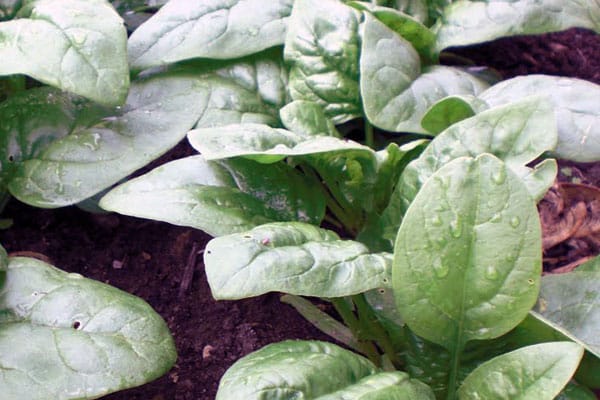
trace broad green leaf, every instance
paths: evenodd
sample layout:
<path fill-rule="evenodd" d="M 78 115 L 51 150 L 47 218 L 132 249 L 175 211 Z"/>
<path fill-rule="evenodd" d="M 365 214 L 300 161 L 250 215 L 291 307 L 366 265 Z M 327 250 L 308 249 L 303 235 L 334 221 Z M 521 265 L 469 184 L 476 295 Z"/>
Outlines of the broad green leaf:
<path fill-rule="evenodd" d="M 330 119 L 325 114 L 322 107 L 317 103 L 309 101 L 298 100 L 292 102 L 280 109 L 280 117 L 284 126 L 291 131 L 305 135 L 322 135 L 340 137 L 339 133 Z"/>
<path fill-rule="evenodd" d="M 425 62 L 429 62 L 436 57 L 433 53 L 433 50 L 436 38 L 434 33 L 428 28 L 416 19 L 407 14 L 401 12 L 387 7 L 378 6 L 372 3 L 357 1 L 350 1 L 349 5 L 358 9 L 367 11 L 393 31 L 397 33 L 411 44 L 420 55 Z"/>
<path fill-rule="evenodd" d="M 140 177 L 130 180 L 114 189 L 102 198 L 100 205 L 104 209 L 138 217 L 147 218 L 200 229 L 214 236 L 246 231 L 260 224 L 276 221 L 298 221 L 319 224 L 325 212 L 325 201 L 320 191 L 313 189 L 308 181 L 294 169 L 282 163 L 266 165 L 243 159 L 231 159 L 218 162 L 206 162 L 202 156 L 194 156 L 167 163 Z"/>
<path fill-rule="evenodd" d="M 437 171 L 423 186 L 405 215 L 396 240 L 393 269 L 393 288 L 399 310 L 408 326 L 417 334 L 452 351 L 463 347 L 468 341 L 495 338 L 509 331 L 523 320 L 537 299 L 541 269 L 541 234 L 537 210 L 525 187 L 509 167 L 492 155 L 484 154 L 474 159 L 463 157 L 450 162 Z"/>
<path fill-rule="evenodd" d="M 129 85 L 129 74 L 126 57 L 126 32 L 121 19 L 106 0 L 34 0 L 26 3 L 25 7 L 19 11 L 18 19 L 0 23 L 0 75 L 25 74 L 45 83 L 86 97 L 104 105 L 118 105 L 125 101 Z"/>
<path fill-rule="evenodd" d="M 231 59 L 249 55 L 274 46 L 283 44 L 288 20 L 294 0 L 271 0 L 267 2 L 260 0 L 213 0 L 207 1 L 171 0 L 166 4 L 151 18 L 137 29 L 131 36 L 128 44 L 129 58 L 132 68 L 139 69 L 162 65 L 193 58 Z"/>
<path fill-rule="evenodd" d="M 338 124 L 362 115 L 358 82 L 359 72 L 358 67 L 360 42 L 358 33 L 361 13 L 338 0 L 295 0 L 290 19 L 285 44 L 285 58 L 291 68 L 289 89 L 293 100 L 304 100 L 316 102 L 324 108 L 325 113 L 334 123 Z"/>
<path fill-rule="evenodd" d="M 573 27 L 582 27 L 600 32 L 600 3 L 595 1 L 577 0 L 488 0 L 480 1 L 460 0 L 454 2 L 444 10 L 443 15 L 437 28 L 438 39 L 436 48 L 440 51 L 448 47 L 461 46 L 490 41 L 504 36 L 536 34 L 563 30 Z"/>
<path fill-rule="evenodd" d="M 458 391 L 458 399 L 463 400 L 479 400 L 524 399 L 551 400 L 555 398 L 569 381 L 576 369 L 583 354 L 583 349 L 580 345 L 569 342 L 552 342 L 525 347 L 497 357 L 483 364 L 467 377 Z"/>
<path fill-rule="evenodd" d="M 125 106 L 112 111 L 101 119 L 92 119 L 78 124 L 69 135 L 55 141 L 31 158 L 23 161 L 16 171 L 14 179 L 9 183 L 9 189 L 14 196 L 27 203 L 43 207 L 55 207 L 77 203 L 111 186 L 176 145 L 192 127 L 245 122 L 278 123 L 277 115 L 280 104 L 285 101 L 284 83 L 281 64 L 274 61 L 270 53 L 254 60 L 238 60 L 198 71 L 187 68 L 154 76 L 134 83 Z M 35 137 L 35 132 L 22 131 L 14 134 L 23 137 Z"/>
<path fill-rule="evenodd" d="M 428 18 L 427 1 L 429 0 L 375 0 L 375 4 L 379 6 L 389 7 L 411 16 L 422 23 L 426 23 Z"/>
<path fill-rule="evenodd" d="M 25 397 L 30 400 L 98 398 L 108 393 L 140 385 L 163 374 L 174 364 L 176 357 L 175 347 L 165 322 L 143 300 L 104 284 L 84 278 L 77 274 L 68 274 L 38 260 L 19 257 L 10 259 L 4 287 L 0 291 L 0 354 L 2 398 L 6 400 L 19 400 Z"/>
<path fill-rule="evenodd" d="M 285 341 L 269 345 L 237 361 L 225 374 L 220 383 L 216 400 L 243 399 L 265 399 L 282 400 L 294 398 L 310 400 L 377 399 L 400 400 L 434 400 L 433 394 L 427 386 L 416 380 L 411 379 L 405 372 L 379 372 L 373 364 L 363 357 L 330 343 L 313 341 Z"/>
<path fill-rule="evenodd" d="M 213 295 L 217 299 L 237 299 L 254 296 L 272 291 L 276 291 L 299 295 L 326 297 L 342 297 L 389 285 L 392 256 L 388 253 L 371 254 L 365 246 L 358 242 L 347 240 L 342 240 L 333 232 L 300 222 L 281 222 L 262 225 L 249 231 L 215 238 L 208 243 L 204 255 L 207 278 Z"/>
<path fill-rule="evenodd" d="M 475 115 L 478 108 L 476 104 L 477 100 L 474 96 L 462 96 L 452 95 L 439 100 L 430 107 L 423 116 L 421 122 L 421 126 L 428 132 L 435 135 L 443 131 L 453 124 Z"/>
<path fill-rule="evenodd" d="M 567 331 L 588 347 L 596 356 L 600 357 L 600 339 L 598 335 L 600 328 L 600 272 L 576 271 L 566 274 L 550 274 L 543 277 L 538 303 L 536 309 L 543 317 Z"/>
<path fill-rule="evenodd" d="M 600 102 L 596 101 L 600 96 L 600 85 L 578 79 L 539 75 L 529 75 L 504 81 L 493 86 L 481 94 L 480 98 L 492 107 L 520 100 L 528 96 L 534 95 L 545 96 L 554 106 L 558 131 L 558 142 L 554 152 L 557 157 L 582 162 L 590 162 L 600 159 Z"/>
<path fill-rule="evenodd" d="M 357 143 L 330 136 L 321 136 L 307 135 L 270 127 L 265 125 L 245 123 L 220 127 L 191 130 L 188 134 L 188 138 L 192 146 L 201 153 L 208 160 L 214 160 L 242 156 L 254 159 L 263 163 L 271 163 L 279 161 L 288 156 L 294 156 L 341 151 L 361 151 L 367 153 L 374 153 L 371 149 Z"/>

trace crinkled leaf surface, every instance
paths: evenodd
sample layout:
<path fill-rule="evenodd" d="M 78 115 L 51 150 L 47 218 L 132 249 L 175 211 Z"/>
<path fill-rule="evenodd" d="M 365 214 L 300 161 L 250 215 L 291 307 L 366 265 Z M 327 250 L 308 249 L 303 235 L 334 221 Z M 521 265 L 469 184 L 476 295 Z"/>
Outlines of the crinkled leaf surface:
<path fill-rule="evenodd" d="M 364 109 L 367 116 L 372 123 L 380 128 L 392 131 L 404 131 L 422 133 L 430 133 L 421 126 L 421 120 L 431 106 L 440 100 L 450 95 L 477 95 L 489 86 L 484 81 L 458 68 L 443 66 L 426 67 L 421 75 L 419 58 L 410 44 L 377 21 L 369 23 L 369 18 L 365 23 L 363 46 L 360 62 L 361 74 L 360 83 Z"/>
<path fill-rule="evenodd" d="M 579 79 L 540 75 L 529 75 L 504 81 L 493 86 L 481 94 L 480 98 L 492 107 L 516 101 L 528 96 L 535 95 L 543 96 L 553 103 L 557 123 L 558 133 L 558 141 L 555 152 L 557 157 L 582 162 L 590 162 L 600 159 L 600 104 L 597 100 L 600 96 L 600 85 Z"/>
<path fill-rule="evenodd" d="M 225 123 L 254 122 L 278 124 L 278 105 L 284 101 L 285 93 L 281 66 L 268 54 L 261 58 L 251 61 L 236 61 L 202 71 L 193 71 L 188 68 L 151 77 L 133 84 L 126 105 L 113 111 L 100 120 L 90 121 L 74 128 L 69 135 L 53 142 L 47 147 L 19 165 L 9 186 L 11 193 L 24 202 L 41 207 L 55 207 L 77 203 L 112 185 L 173 147 L 195 126 L 212 126 Z M 23 130 L 13 134 L 19 137 L 36 138 L 36 132 Z M 61 110 L 53 111 L 59 116 Z M 62 112 L 68 114 L 68 108 Z"/>
<path fill-rule="evenodd" d="M 337 0 L 295 0 L 290 19 L 285 44 L 285 58 L 291 67 L 289 89 L 293 99 L 313 101 L 324 107 L 325 113 L 334 123 L 338 124 L 362 115 L 358 81 L 359 71 L 358 67 L 360 43 L 359 34 L 360 12 Z"/>
<path fill-rule="evenodd" d="M 320 400 L 366 399 L 415 400 L 434 400 L 433 394 L 427 386 L 420 382 L 412 379 L 405 372 L 379 372 L 373 364 L 363 357 L 330 343 L 313 341 L 285 341 L 269 345 L 237 361 L 225 374 L 221 380 L 216 398 L 218 400 L 241 399 L 262 399 L 266 398 L 277 400 L 296 398 Z"/>
<path fill-rule="evenodd" d="M 102 104 L 111 105 L 121 104 L 125 101 L 129 85 L 129 73 L 126 56 L 126 46 L 127 36 L 121 18 L 106 0 L 35 0 L 27 2 L 26 6 L 19 11 L 18 18 L 10 21 L 0 22 L 0 75 L 25 74 L 43 82 L 86 97 Z"/>
<path fill-rule="evenodd" d="M 571 27 L 581 27 L 590 29 L 600 32 L 600 5 L 597 1 L 579 0 L 486 0 L 480 1 L 460 0 L 454 2 L 445 9 L 437 30 L 438 37 L 437 46 L 439 51 L 452 46 L 461 46 L 489 41 L 505 36 L 535 34 L 564 30 Z"/>
<path fill-rule="evenodd" d="M 5 284 L 0 290 L 0 355 L 2 398 L 8 400 L 27 399 L 32 400 L 97 398 L 111 392 L 142 384 L 165 373 L 175 362 L 176 354 L 174 344 L 164 321 L 143 300 L 104 284 L 84 278 L 77 274 L 68 274 L 38 260 L 20 257 L 10 259 Z"/>
<path fill-rule="evenodd" d="M 484 154 L 474 159 L 465 157 L 454 160 L 437 171 L 424 185 L 406 213 L 396 239 L 393 272 L 393 288 L 399 310 L 408 326 L 417 334 L 450 350 L 461 349 L 468 340 L 495 338 L 509 331 L 525 318 L 537 299 L 541 269 L 541 232 L 537 210 L 524 185 L 508 166 L 492 155 Z"/>
<path fill-rule="evenodd" d="M 458 391 L 458 399 L 463 400 L 480 400 L 523 399 L 552 400 L 570 380 L 576 369 L 583 354 L 583 349 L 579 344 L 568 342 L 551 342 L 525 347 L 496 357 L 480 366 L 467 377 Z"/>
<path fill-rule="evenodd" d="M 207 163 L 202 156 L 193 156 L 168 163 L 140 177 L 131 180 L 115 188 L 102 198 L 100 204 L 102 208 L 128 215 L 164 221 L 174 224 L 194 227 L 215 236 L 245 231 L 263 223 L 275 221 L 300 221 L 318 224 L 324 216 L 325 201 L 320 191 L 316 191 L 305 178 L 292 168 L 283 163 L 267 165 L 239 158 Z"/>
<path fill-rule="evenodd" d="M 355 142 L 344 140 L 330 136 L 320 136 L 300 134 L 282 129 L 276 129 L 265 125 L 248 123 L 231 125 L 220 127 L 191 130 L 188 134 L 188 138 L 192 146 L 201 153 L 208 160 L 221 159 L 242 156 L 251 158 L 263 163 L 271 163 L 279 161 L 288 156 L 298 156 L 311 154 L 353 150 L 368 153 L 374 153 L 371 149 Z"/>
<path fill-rule="evenodd" d="M 284 126 L 290 131 L 306 135 L 322 135 L 339 137 L 340 135 L 331 120 L 326 116 L 322 107 L 317 103 L 309 101 L 298 100 L 292 102 L 280 109 L 280 117 Z"/>
<path fill-rule="evenodd" d="M 340 239 L 334 232 L 299 222 L 282 222 L 262 225 L 249 231 L 215 238 L 208 243 L 204 255 L 207 277 L 213 296 L 217 299 L 237 299 L 259 295 L 271 291 L 278 291 L 292 294 L 325 297 L 342 297 L 389 285 L 392 255 L 388 253 L 371 254 L 367 247 L 358 242 Z"/>
<path fill-rule="evenodd" d="M 541 197 L 553 182 L 556 171 L 556 164 L 552 161 L 541 163 L 536 170 L 525 166 L 544 152 L 553 149 L 556 143 L 556 131 L 555 122 L 547 116 L 553 111 L 550 104 L 538 98 L 529 98 L 516 103 L 488 110 L 453 125 L 437 136 L 419 157 L 405 168 L 388 206 L 384 212 L 382 217 L 385 224 L 384 237 L 392 239 L 406 210 L 421 187 L 441 166 L 458 157 L 469 156 L 473 157 L 485 153 L 490 153 L 503 160 L 525 183 L 532 196 L 537 199 Z"/>
<path fill-rule="evenodd" d="M 551 274 L 543 276 L 539 299 L 535 310 L 545 318 L 568 332 L 584 344 L 595 354 L 600 358 L 600 338 L 597 334 L 600 330 L 600 272 L 586 271 L 575 271 L 570 273 L 560 274 Z"/>
<path fill-rule="evenodd" d="M 193 58 L 231 59 L 249 55 L 274 46 L 284 44 L 288 18 L 292 10 L 293 0 L 213 0 L 205 1 L 171 0 L 131 35 L 128 45 L 130 63 L 133 68 L 142 69 Z"/>

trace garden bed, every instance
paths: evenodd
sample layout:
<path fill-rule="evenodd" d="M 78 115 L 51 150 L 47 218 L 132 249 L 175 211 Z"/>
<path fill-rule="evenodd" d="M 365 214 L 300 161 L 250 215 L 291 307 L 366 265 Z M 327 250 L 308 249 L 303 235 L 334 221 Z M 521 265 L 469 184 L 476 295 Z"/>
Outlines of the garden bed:
<path fill-rule="evenodd" d="M 237 302 L 214 302 L 208 288 L 202 262 L 202 250 L 210 237 L 199 230 L 112 214 L 90 214 L 73 207 L 51 210 L 31 208 L 12 200 L 3 216 L 15 219 L 12 228 L 0 232 L 0 241 L 9 253 L 18 252 L 35 257 L 47 257 L 60 268 L 108 283 L 147 300 L 166 320 L 176 340 L 179 358 L 175 366 L 167 375 L 145 386 L 111 395 L 105 399 L 143 399 L 156 400 L 213 399 L 220 377 L 236 359 L 269 343 L 291 338 L 329 339 L 301 318 L 291 307 L 279 302 L 279 294 L 271 294 Z M 479 65 L 494 67 L 506 78 L 523 74 L 542 73 L 582 78 L 600 84 L 600 35 L 581 29 L 572 29 L 564 32 L 532 37 L 507 39 L 456 51 L 461 55 L 470 57 Z M 597 170 L 588 166 L 575 167 L 583 177 L 583 183 L 597 184 Z M 160 160 L 165 161 L 193 153 L 186 141 Z M 589 246 L 588 253 L 578 251 L 554 264 L 552 268 L 566 265 L 599 249 Z M 565 245 L 562 249 L 566 255 L 573 248 Z M 560 257 L 555 248 L 552 257 Z"/>

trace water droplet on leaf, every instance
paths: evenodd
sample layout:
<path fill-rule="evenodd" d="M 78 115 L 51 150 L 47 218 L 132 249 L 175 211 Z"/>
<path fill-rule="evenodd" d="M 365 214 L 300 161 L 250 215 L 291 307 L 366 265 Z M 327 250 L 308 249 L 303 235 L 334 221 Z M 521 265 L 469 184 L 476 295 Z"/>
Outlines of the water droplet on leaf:
<path fill-rule="evenodd" d="M 512 218 L 511 217 L 510 224 L 513 228 L 517 228 L 520 224 L 521 221 L 520 221 L 519 217 L 516 216 Z"/>
<path fill-rule="evenodd" d="M 451 235 L 455 238 L 459 238 L 462 234 L 462 221 L 461 219 L 457 217 L 456 220 L 450 222 L 450 229 Z"/>
<path fill-rule="evenodd" d="M 496 268 L 494 266 L 490 265 L 491 266 L 486 267 L 485 273 L 485 277 L 490 280 L 496 280 L 498 277 L 498 272 Z"/>
<path fill-rule="evenodd" d="M 495 184 L 500 185 L 504 183 L 506 179 L 506 170 L 503 168 L 499 169 L 499 170 L 492 174 L 492 180 Z"/>
<path fill-rule="evenodd" d="M 443 264 L 441 260 L 439 258 L 434 261 L 433 266 L 434 273 L 436 277 L 441 279 L 445 278 L 448 274 L 449 272 L 449 268 L 448 266 Z"/>

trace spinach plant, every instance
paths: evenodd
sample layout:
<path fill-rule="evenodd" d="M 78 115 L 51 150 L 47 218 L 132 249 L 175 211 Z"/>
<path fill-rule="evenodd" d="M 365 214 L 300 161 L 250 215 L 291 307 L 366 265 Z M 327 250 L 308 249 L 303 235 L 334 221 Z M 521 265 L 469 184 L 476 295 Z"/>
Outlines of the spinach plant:
<path fill-rule="evenodd" d="M 536 76 L 518 78 L 493 85 L 464 68 L 437 65 L 444 48 L 480 42 L 511 34 L 532 34 L 580 26 L 599 31 L 600 5 L 574 1 L 499 1 L 403 0 L 366 2 L 333 0 L 208 1 L 114 2 L 135 28 L 128 39 L 119 16 L 107 1 L 60 0 L 0 1 L 0 56 L 11 61 L 0 67 L 3 91 L 0 155 L 0 192 L 35 206 L 56 207 L 79 203 L 112 187 L 186 137 L 201 154 L 175 161 L 111 189 L 99 203 L 104 209 L 198 228 L 216 236 L 205 252 L 207 275 L 215 298 L 236 299 L 273 291 L 289 293 L 284 298 L 315 324 L 358 353 L 325 343 L 289 342 L 272 345 L 239 361 L 223 378 L 218 398 L 304 397 L 309 398 L 383 397 L 388 398 L 501 398 L 523 396 L 553 399 L 569 381 L 586 349 L 583 365 L 598 372 L 599 346 L 590 338 L 597 319 L 582 317 L 586 310 L 547 300 L 561 294 L 566 281 L 547 286 L 540 276 L 540 232 L 534 203 L 554 181 L 556 156 L 584 161 L 598 160 L 599 86 L 573 79 Z M 333 304 L 344 324 L 321 312 L 302 296 L 320 296 Z M 345 136 L 345 122 L 362 119 L 365 133 L 357 142 Z M 586 396 L 585 388 L 571 383 L 561 396 Z M 599 385 L 581 371 L 576 378 L 587 386 Z M 594 282 L 598 276 L 569 275 Z M 597 311 L 597 301 L 587 296 L 591 308 Z M 17 318 L 30 321 L 27 312 Z M 143 11 L 158 9 L 151 17 Z"/>

